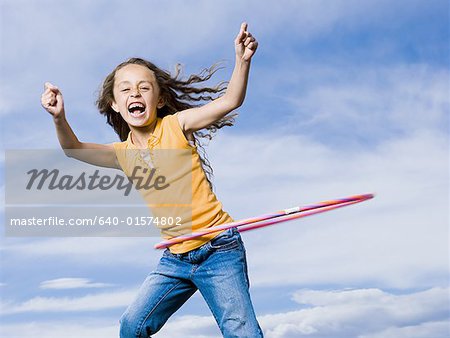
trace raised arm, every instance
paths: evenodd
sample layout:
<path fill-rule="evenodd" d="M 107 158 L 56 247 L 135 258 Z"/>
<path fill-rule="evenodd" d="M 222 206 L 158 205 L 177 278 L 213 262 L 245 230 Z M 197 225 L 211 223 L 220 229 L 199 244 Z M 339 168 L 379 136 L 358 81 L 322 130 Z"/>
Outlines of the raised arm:
<path fill-rule="evenodd" d="M 58 139 L 61 146 L 67 156 L 72 157 L 84 162 L 99 166 L 119 169 L 120 167 L 112 144 L 101 144 L 80 142 L 71 128 L 66 119 L 65 114 L 63 98 L 61 91 L 55 86 L 47 82 L 45 85 L 44 92 L 41 97 L 41 103 L 45 110 L 52 115 Z"/>
<path fill-rule="evenodd" d="M 242 23 L 240 30 L 235 40 L 235 44 L 236 60 L 234 69 L 226 91 L 224 95 L 209 103 L 202 106 L 189 109 L 182 111 L 177 114 L 181 126 L 186 135 L 206 127 L 220 119 L 233 110 L 239 107 L 243 102 L 245 97 L 250 67 L 251 59 L 257 49 L 258 43 L 247 29 L 247 23 Z"/>

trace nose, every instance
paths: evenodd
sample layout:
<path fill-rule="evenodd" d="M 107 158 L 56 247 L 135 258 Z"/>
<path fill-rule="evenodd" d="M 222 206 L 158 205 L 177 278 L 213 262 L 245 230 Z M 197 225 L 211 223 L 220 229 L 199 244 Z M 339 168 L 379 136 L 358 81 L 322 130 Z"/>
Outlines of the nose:
<path fill-rule="evenodd" d="M 136 88 L 132 89 L 130 96 L 131 95 L 133 97 L 140 97 L 141 95 L 139 88 Z"/>

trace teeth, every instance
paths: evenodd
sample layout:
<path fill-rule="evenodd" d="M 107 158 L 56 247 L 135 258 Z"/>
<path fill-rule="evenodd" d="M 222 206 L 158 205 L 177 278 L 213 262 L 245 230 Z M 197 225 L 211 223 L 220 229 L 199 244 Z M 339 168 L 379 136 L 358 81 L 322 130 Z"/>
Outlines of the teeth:
<path fill-rule="evenodd" d="M 135 103 L 130 104 L 128 108 L 129 113 L 133 116 L 137 116 L 142 115 L 145 111 L 145 105 L 139 102 L 135 102 Z"/>
<path fill-rule="evenodd" d="M 134 103 L 130 105 L 129 108 L 129 109 L 138 108 L 144 108 L 144 105 L 140 103 Z"/>

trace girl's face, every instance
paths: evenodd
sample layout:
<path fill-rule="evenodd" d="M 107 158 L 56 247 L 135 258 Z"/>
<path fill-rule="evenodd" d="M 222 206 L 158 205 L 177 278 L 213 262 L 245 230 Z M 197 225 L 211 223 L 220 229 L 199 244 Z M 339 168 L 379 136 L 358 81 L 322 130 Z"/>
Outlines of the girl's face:
<path fill-rule="evenodd" d="M 156 119 L 157 114 L 156 109 L 165 106 L 159 95 L 159 89 L 154 72 L 145 66 L 134 64 L 129 64 L 117 70 L 115 75 L 113 93 L 114 97 L 114 101 L 111 106 L 116 112 L 120 113 L 123 118 L 129 126 L 140 127 L 145 127 L 151 125 Z"/>

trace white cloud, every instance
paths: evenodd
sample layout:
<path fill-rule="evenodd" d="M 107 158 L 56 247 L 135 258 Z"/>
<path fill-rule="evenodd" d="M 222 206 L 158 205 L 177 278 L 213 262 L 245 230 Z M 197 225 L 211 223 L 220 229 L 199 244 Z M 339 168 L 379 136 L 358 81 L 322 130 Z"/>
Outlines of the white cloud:
<path fill-rule="evenodd" d="M 298 291 L 294 297 L 298 303 L 308 305 L 305 309 L 283 314 L 269 315 L 261 317 L 261 323 L 266 329 L 266 336 L 274 338 L 303 337 L 344 337 L 348 338 L 357 337 L 382 337 L 383 332 L 403 332 L 414 331 L 415 326 L 423 328 L 413 337 L 434 338 L 446 337 L 449 331 L 442 330 L 449 322 L 446 315 L 449 309 L 448 295 L 449 289 L 436 288 L 425 291 L 402 295 L 394 295 L 378 289 L 368 289 L 333 291 L 320 291 L 308 290 Z"/>
<path fill-rule="evenodd" d="M 403 327 L 388 328 L 379 332 L 371 334 L 363 335 L 358 338 L 396 338 L 400 337 L 417 338 L 432 338 L 448 337 L 450 333 L 450 323 L 447 321 L 438 321 L 436 322 L 429 322 L 422 324 Z"/>
<path fill-rule="evenodd" d="M 422 291 L 411 291 L 397 294 L 377 289 L 327 290 L 313 290 L 307 289 L 299 290 L 293 294 L 292 299 L 301 307 L 294 311 L 259 315 L 259 321 L 267 338 L 320 337 L 365 338 L 394 337 L 405 333 L 407 337 L 422 338 L 445 338 L 448 334 L 449 289 L 448 288 L 433 288 Z M 19 304 L 11 302 L 2 304 L 3 315 L 32 312 L 49 313 L 55 312 L 88 311 L 97 311 L 125 306 L 129 303 L 136 290 L 94 294 L 76 298 L 58 297 L 36 297 Z M 156 336 L 161 338 L 166 337 L 220 337 L 220 332 L 212 316 L 178 316 L 174 315 Z M 51 332 L 59 332 L 60 326 L 73 327 L 72 332 L 87 332 L 82 336 L 99 338 L 106 337 L 118 328 L 101 322 L 94 323 L 88 320 L 83 326 L 64 321 L 51 323 L 30 323 L 23 326 L 22 334 L 33 328 L 36 335 L 43 338 L 54 337 Z M 2 326 L 3 332 L 13 332 L 14 324 Z M 16 337 L 7 333 L 7 337 Z"/>
<path fill-rule="evenodd" d="M 330 337 L 355 338 L 389 337 L 440 338 L 447 337 L 450 323 L 446 315 L 449 309 L 448 289 L 436 288 L 424 291 L 400 295 L 393 294 L 377 289 L 338 290 L 332 291 L 310 290 L 302 290 L 297 292 L 294 297 L 300 305 L 308 305 L 304 308 L 296 311 L 259 316 L 259 321 L 266 338 Z M 205 332 L 213 331 L 216 325 L 210 317 L 199 317 L 187 316 L 172 320 L 162 330 L 158 337 L 176 337 L 180 336 L 191 337 L 202 333 L 206 337 L 216 337 L 213 332 L 206 336 Z"/>
<path fill-rule="evenodd" d="M 88 288 L 101 288 L 113 286 L 113 284 L 103 283 L 96 283 L 92 282 L 88 279 L 84 278 L 57 278 L 59 279 L 54 279 L 41 282 L 39 287 L 42 289 L 65 289 Z"/>
<path fill-rule="evenodd" d="M 434 69 L 430 66 L 417 64 L 406 66 L 361 68 L 351 69 L 328 69 L 324 75 L 321 69 L 304 70 L 311 76 L 322 75 L 321 81 L 316 85 L 312 84 L 308 89 L 302 90 L 300 94 L 294 89 L 301 83 L 294 84 L 291 93 L 287 93 L 287 100 L 292 104 L 291 125 L 306 134 L 317 136 L 318 133 L 328 133 L 332 136 L 346 137 L 350 140 L 356 137 L 363 140 L 378 141 L 383 137 L 397 137 L 401 134 L 415 132 L 422 130 L 446 130 L 445 122 L 448 122 L 449 104 L 448 92 L 450 72 L 446 69 Z"/>
<path fill-rule="evenodd" d="M 118 337 L 119 331 L 119 325 L 117 321 L 97 320 L 90 318 L 84 318 L 82 321 L 74 322 L 70 320 L 53 321 L 45 322 L 31 321 L 26 323 L 16 324 L 3 324 L 0 328 L 0 334 L 2 337 L 15 338 L 29 337 L 50 338 L 58 338 L 62 337 L 69 338 L 78 338 L 82 337 L 91 338 L 105 338 Z M 171 320 L 159 333 L 153 336 L 159 338 L 168 337 L 172 338 L 176 337 L 191 338 L 218 338 L 222 337 L 212 317 L 189 316 L 185 316 L 177 319 Z"/>
<path fill-rule="evenodd" d="M 106 323 L 102 322 L 92 323 L 90 319 L 85 319 L 81 325 L 79 322 L 49 322 L 31 321 L 19 324 L 3 324 L 0 328 L 0 334 L 2 337 L 15 338 L 31 337 L 50 338 L 58 338 L 62 337 L 69 338 L 78 338 L 82 337 L 91 338 L 106 338 L 117 337 L 119 333 L 119 324 L 111 325 L 111 323 Z"/>
<path fill-rule="evenodd" d="M 8 315 L 31 312 L 69 312 L 92 311 L 99 311 L 109 309 L 124 307 L 130 304 L 133 299 L 136 295 L 137 290 L 135 289 L 124 291 L 116 291 L 93 294 L 89 294 L 81 297 L 43 297 L 41 296 L 35 297 L 20 303 L 16 303 L 13 301 L 3 300 L 1 306 L 1 311 L 3 315 Z"/>
<path fill-rule="evenodd" d="M 266 338 L 330 337 L 343 338 L 389 338 L 400 337 L 423 338 L 443 338 L 448 336 L 450 323 L 447 316 L 449 308 L 448 296 L 449 288 L 433 288 L 428 290 L 399 294 L 394 294 L 378 289 L 328 290 L 300 290 L 294 294 L 293 299 L 302 306 L 299 310 L 258 316 Z M 68 337 L 89 337 L 104 338 L 117 335 L 118 326 L 112 326 L 106 322 L 87 320 L 84 325 L 75 324 L 70 322 L 36 323 L 21 324 L 21 337 L 30 336 L 30 332 L 42 338 L 57 337 L 59 332 L 63 332 L 62 327 L 70 328 Z M 217 338 L 222 337 L 212 316 L 173 316 L 155 337 Z M 1 327 L 6 337 L 16 337 L 17 325 L 10 324 Z"/>
<path fill-rule="evenodd" d="M 161 338 L 183 337 L 190 338 L 218 338 L 222 337 L 218 327 L 212 316 L 184 316 L 180 317 L 176 317 L 168 321 L 168 322 L 154 337 Z"/>

